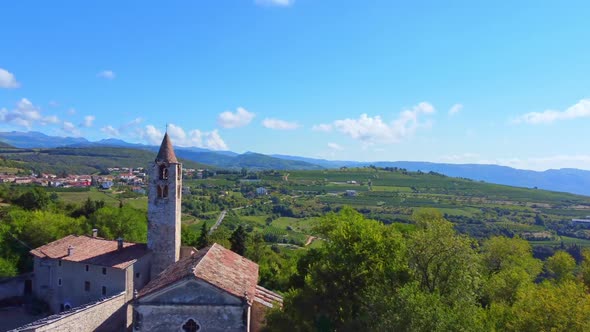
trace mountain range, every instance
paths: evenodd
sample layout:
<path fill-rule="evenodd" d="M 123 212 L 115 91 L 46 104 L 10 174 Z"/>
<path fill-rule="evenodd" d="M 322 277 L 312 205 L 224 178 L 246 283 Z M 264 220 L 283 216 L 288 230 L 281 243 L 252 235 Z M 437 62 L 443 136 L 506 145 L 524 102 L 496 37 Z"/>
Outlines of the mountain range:
<path fill-rule="evenodd" d="M 280 170 L 310 170 L 328 168 L 376 166 L 404 168 L 410 171 L 437 172 L 448 176 L 466 178 L 474 180 L 520 187 L 535 188 L 572 193 L 590 196 L 590 171 L 575 169 L 554 169 L 543 171 L 536 171 L 517 169 L 505 166 L 477 164 L 453 164 L 409 161 L 377 161 L 373 162 L 339 161 L 310 158 L 278 154 L 268 155 L 252 152 L 240 154 L 229 151 L 215 151 L 194 147 L 177 147 L 176 152 L 178 157 L 204 164 L 217 168 L 261 170 L 271 169 Z M 0 147 L 5 148 L 9 146 L 28 149 L 37 148 L 50 148 L 67 147 L 72 148 L 113 147 L 144 150 L 157 151 L 158 146 L 130 143 L 117 139 L 105 139 L 93 142 L 81 137 L 65 137 L 51 136 L 38 132 L 14 132 L 0 132 Z"/>

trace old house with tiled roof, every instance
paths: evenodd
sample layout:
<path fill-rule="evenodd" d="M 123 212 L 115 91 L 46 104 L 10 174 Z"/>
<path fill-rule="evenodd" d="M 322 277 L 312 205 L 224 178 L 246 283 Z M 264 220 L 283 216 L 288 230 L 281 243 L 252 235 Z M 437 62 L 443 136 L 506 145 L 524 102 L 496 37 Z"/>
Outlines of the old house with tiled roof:
<path fill-rule="evenodd" d="M 101 298 L 125 292 L 129 301 L 133 296 L 133 290 L 142 288 L 149 280 L 150 254 L 145 244 L 140 244 L 106 240 L 96 237 L 71 235 L 30 251 L 34 257 L 34 268 L 33 291 L 36 296 L 48 303 L 52 312 L 59 312 L 83 305 Z"/>
<path fill-rule="evenodd" d="M 180 234 L 181 224 L 182 166 L 177 159 L 170 139 L 166 133 L 156 159 L 149 169 L 148 214 L 148 244 L 130 243 L 121 240 L 107 240 L 98 237 L 95 230 L 92 236 L 69 236 L 32 250 L 35 261 L 33 287 L 34 293 L 49 304 L 55 315 L 23 327 L 18 331 L 124 331 L 132 328 L 143 331 L 258 331 L 263 321 L 266 310 L 283 301 L 280 296 L 257 285 L 259 265 L 217 244 L 197 251 L 192 248 L 181 247 Z"/>

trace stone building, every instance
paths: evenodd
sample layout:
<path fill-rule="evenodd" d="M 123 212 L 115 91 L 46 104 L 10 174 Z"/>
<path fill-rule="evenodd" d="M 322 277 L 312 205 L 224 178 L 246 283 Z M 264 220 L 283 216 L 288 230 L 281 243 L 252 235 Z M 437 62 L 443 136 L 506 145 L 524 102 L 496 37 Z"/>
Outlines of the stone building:
<path fill-rule="evenodd" d="M 46 301 L 55 315 L 22 327 L 17 331 L 124 331 L 133 328 L 143 331 L 257 331 L 263 323 L 266 310 L 283 301 L 280 296 L 257 285 L 258 271 L 257 264 L 217 244 L 198 251 L 189 247 L 181 247 L 180 234 L 181 224 L 182 166 L 177 160 L 170 138 L 165 134 L 156 159 L 149 167 L 148 216 L 148 244 L 101 239 L 94 230 L 92 236 L 68 236 L 31 251 L 35 261 L 34 266 L 33 291 L 36 296 Z"/>
<path fill-rule="evenodd" d="M 201 250 L 195 255 L 182 259 L 169 267 L 140 291 L 133 305 L 134 311 L 134 325 L 136 330 L 157 332 L 172 331 L 248 331 L 257 329 L 264 317 L 265 309 L 272 307 L 272 303 L 283 301 L 279 296 L 257 285 L 259 265 L 217 244 Z"/>
<path fill-rule="evenodd" d="M 48 303 L 52 312 L 60 312 L 92 302 L 102 298 L 125 292 L 128 300 L 133 299 L 133 290 L 143 288 L 149 280 L 150 254 L 145 244 L 140 244 L 106 240 L 96 237 L 71 235 L 30 251 L 34 257 L 33 293 L 39 298 Z"/>

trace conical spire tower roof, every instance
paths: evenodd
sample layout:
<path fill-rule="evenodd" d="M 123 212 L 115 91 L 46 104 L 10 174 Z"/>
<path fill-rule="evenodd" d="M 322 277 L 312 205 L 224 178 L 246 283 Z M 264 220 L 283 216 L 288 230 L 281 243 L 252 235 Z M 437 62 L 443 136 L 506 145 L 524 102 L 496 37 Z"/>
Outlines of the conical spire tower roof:
<path fill-rule="evenodd" d="M 156 158 L 156 162 L 178 163 L 171 141 L 167 133 L 166 133 L 161 144 L 158 154 Z"/>

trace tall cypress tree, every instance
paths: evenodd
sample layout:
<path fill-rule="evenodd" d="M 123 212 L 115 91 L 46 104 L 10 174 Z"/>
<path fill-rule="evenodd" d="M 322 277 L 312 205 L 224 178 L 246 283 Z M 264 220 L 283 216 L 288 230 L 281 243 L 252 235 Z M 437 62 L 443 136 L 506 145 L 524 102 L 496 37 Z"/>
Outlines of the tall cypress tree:
<path fill-rule="evenodd" d="M 244 228 L 240 225 L 232 234 L 229 240 L 231 244 L 231 250 L 238 254 L 243 256 L 245 252 L 246 248 L 246 234 Z"/>
<path fill-rule="evenodd" d="M 206 222 L 203 222 L 201 229 L 201 233 L 197 241 L 197 249 L 201 249 L 207 247 L 210 243 L 208 231 Z"/>

